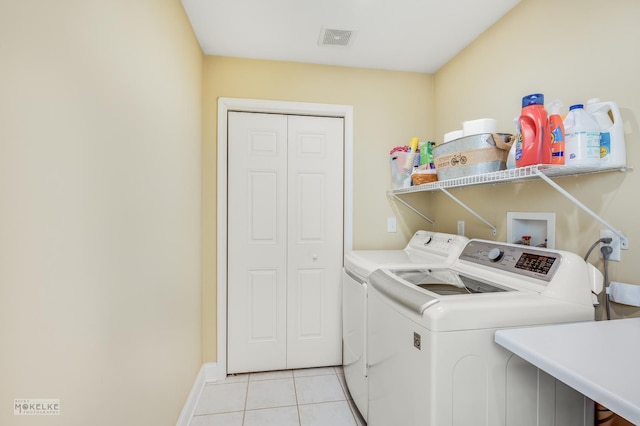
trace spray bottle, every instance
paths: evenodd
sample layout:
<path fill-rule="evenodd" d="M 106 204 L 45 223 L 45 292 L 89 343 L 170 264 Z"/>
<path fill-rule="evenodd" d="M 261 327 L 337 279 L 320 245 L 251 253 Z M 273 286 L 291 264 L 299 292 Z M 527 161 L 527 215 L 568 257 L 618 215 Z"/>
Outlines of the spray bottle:
<path fill-rule="evenodd" d="M 406 160 L 405 169 L 412 170 L 412 167 L 415 165 L 419 165 L 419 156 L 418 148 L 419 144 L 419 137 L 411 137 L 409 144 L 409 148 L 407 152 L 407 156 Z M 416 158 L 418 161 L 418 163 L 416 164 Z"/>
<path fill-rule="evenodd" d="M 564 153 L 565 149 L 565 131 L 562 118 L 560 115 L 560 109 L 562 106 L 561 100 L 555 100 L 549 103 L 549 124 L 551 136 L 551 147 L 552 151 L 551 164 L 564 165 L 565 163 Z"/>

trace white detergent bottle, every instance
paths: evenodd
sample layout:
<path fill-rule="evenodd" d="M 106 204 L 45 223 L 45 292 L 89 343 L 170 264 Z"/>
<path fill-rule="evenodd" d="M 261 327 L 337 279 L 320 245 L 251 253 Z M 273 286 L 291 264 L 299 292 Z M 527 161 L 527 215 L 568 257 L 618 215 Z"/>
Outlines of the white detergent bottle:
<path fill-rule="evenodd" d="M 621 114 L 615 102 L 602 102 L 599 98 L 594 98 L 587 101 L 586 111 L 599 125 L 601 134 L 600 143 L 601 166 L 606 168 L 613 167 L 626 167 L 626 150 L 624 132 L 624 126 Z"/>
<path fill-rule="evenodd" d="M 565 135 L 565 165 L 575 167 L 600 167 L 601 162 L 600 155 L 600 128 L 597 122 L 587 114 L 583 107 L 583 104 L 577 104 L 571 106 L 567 115 L 564 121 Z"/>

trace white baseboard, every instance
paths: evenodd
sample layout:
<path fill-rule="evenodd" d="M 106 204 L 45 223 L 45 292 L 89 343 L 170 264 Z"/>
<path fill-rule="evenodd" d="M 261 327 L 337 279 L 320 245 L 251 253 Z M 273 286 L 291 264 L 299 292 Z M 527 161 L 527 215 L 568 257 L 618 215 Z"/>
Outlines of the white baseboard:
<path fill-rule="evenodd" d="M 205 363 L 203 366 L 205 373 L 205 382 L 208 383 L 224 380 L 225 377 L 220 377 L 220 372 L 217 363 Z"/>
<path fill-rule="evenodd" d="M 194 414 L 204 387 L 207 383 L 214 382 L 219 380 L 218 373 L 219 375 L 217 363 L 204 363 L 201 367 L 195 380 L 186 402 L 177 421 L 176 426 L 189 426 Z"/>

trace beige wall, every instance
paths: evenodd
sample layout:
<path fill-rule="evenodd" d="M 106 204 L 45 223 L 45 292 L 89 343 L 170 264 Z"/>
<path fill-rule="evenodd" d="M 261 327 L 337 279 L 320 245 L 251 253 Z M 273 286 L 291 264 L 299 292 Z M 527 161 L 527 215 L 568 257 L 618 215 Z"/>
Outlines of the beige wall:
<path fill-rule="evenodd" d="M 500 130 L 514 133 L 512 119 L 519 114 L 522 96 L 532 93 L 545 93 L 545 100 L 562 99 L 565 114 L 569 105 L 583 102 L 592 97 L 616 101 L 621 109 L 625 124 L 628 164 L 636 167 L 640 153 L 640 131 L 637 123 L 640 112 L 640 57 L 635 53 L 640 42 L 640 27 L 636 24 L 640 12 L 640 3 L 634 0 L 618 0 L 614 2 L 595 0 L 525 0 L 439 71 L 435 76 L 436 122 L 438 135 L 460 128 L 460 121 L 491 116 L 498 120 Z M 565 199 L 543 182 L 502 185 L 457 190 L 455 195 L 476 208 L 479 213 L 498 226 L 498 240 L 506 240 L 506 211 L 553 211 L 557 213 L 557 247 L 584 255 L 604 227 Z M 637 189 L 640 185 L 640 176 L 634 170 L 623 173 L 617 172 L 559 179 L 558 183 L 610 223 L 622 230 L 629 239 L 629 250 L 622 251 L 622 263 L 611 262 L 611 280 L 640 284 L 640 278 L 636 266 L 640 261 L 640 229 L 636 224 L 640 203 Z M 466 220 L 468 237 L 493 238 L 488 228 L 448 200 L 439 195 L 434 197 L 437 207 L 435 214 L 439 229 L 455 233 L 456 220 Z M 637 315 L 637 309 L 613 305 L 614 316 Z M 589 259 L 598 266 L 602 266 L 595 251 Z"/>
<path fill-rule="evenodd" d="M 398 247 L 405 243 L 410 231 L 425 222 L 413 215 L 400 222 L 398 234 L 386 233 L 386 218 L 398 213 L 384 192 L 390 186 L 388 151 L 396 145 L 405 145 L 413 135 L 423 139 L 435 138 L 432 77 L 427 74 L 395 72 L 292 63 L 213 57 L 206 57 L 204 66 L 203 93 L 203 328 L 204 361 L 216 361 L 216 211 L 217 97 L 261 99 L 352 105 L 354 112 L 354 247 L 359 248 Z"/>
<path fill-rule="evenodd" d="M 179 0 L 114 0 L 72 1 L 21 0 L 0 2 L 0 268 L 0 425 L 170 425 L 176 422 L 201 363 L 200 296 L 200 215 L 201 75 L 203 57 Z M 13 398 L 57 398 L 62 403 L 60 416 L 13 416 Z"/>

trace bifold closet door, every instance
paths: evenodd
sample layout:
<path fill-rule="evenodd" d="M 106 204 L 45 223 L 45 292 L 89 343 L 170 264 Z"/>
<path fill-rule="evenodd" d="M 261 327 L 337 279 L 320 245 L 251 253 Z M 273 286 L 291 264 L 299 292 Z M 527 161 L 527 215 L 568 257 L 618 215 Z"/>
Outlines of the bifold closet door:
<path fill-rule="evenodd" d="M 343 118 L 289 116 L 288 130 L 289 161 L 288 170 L 288 245 L 287 328 L 287 368 L 300 368 L 341 364 L 342 356 L 341 297 L 341 274 L 343 254 Z"/>
<path fill-rule="evenodd" d="M 228 117 L 228 248 L 227 293 L 228 297 L 227 316 L 227 373 L 286 369 L 287 229 L 287 116 L 281 115 L 231 112 Z"/>
<path fill-rule="evenodd" d="M 228 118 L 228 284 L 228 328 L 227 357 L 228 373 L 299 368 L 341 363 L 340 289 L 343 237 L 343 120 L 339 118 L 309 117 L 254 113 L 230 112 Z"/>

